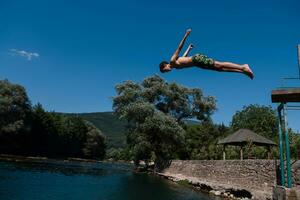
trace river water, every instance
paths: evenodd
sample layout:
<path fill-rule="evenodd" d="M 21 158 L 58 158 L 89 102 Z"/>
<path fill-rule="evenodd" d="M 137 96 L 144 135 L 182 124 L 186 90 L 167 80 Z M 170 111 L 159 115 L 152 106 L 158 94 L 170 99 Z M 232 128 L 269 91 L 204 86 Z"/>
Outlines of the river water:
<path fill-rule="evenodd" d="M 0 161 L 0 200 L 79 200 L 169 200 L 212 200 L 213 198 L 187 187 L 182 186 L 152 175 L 133 173 L 131 165 L 124 164 L 102 163 L 69 162 L 59 161 L 48 161 L 12 162 Z"/>

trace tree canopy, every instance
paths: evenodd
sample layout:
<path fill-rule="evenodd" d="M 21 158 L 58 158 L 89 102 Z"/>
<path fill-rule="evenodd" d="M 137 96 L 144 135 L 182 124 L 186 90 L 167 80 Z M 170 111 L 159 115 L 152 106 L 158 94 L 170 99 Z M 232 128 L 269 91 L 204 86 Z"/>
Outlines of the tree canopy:
<path fill-rule="evenodd" d="M 244 128 L 249 129 L 270 139 L 276 139 L 278 134 L 277 119 L 276 114 L 274 110 L 269 106 L 259 105 L 255 104 L 251 104 L 251 105 L 246 106 L 245 105 L 241 111 L 237 111 L 232 118 L 231 127 L 233 131 L 237 131 L 239 129 Z"/>
<path fill-rule="evenodd" d="M 91 124 L 81 118 L 74 116 L 69 116 L 69 117 L 53 112 L 46 112 L 40 103 L 32 107 L 25 90 L 21 85 L 13 84 L 6 80 L 0 81 L 0 153 L 8 153 L 39 156 L 60 157 L 82 157 L 103 159 L 105 154 L 105 149 L 106 145 L 105 138 L 101 131 Z"/>
<path fill-rule="evenodd" d="M 4 151 L 8 151 L 12 153 L 22 152 L 20 141 L 18 141 L 23 139 L 24 133 L 28 127 L 27 123 L 31 108 L 31 105 L 28 96 L 27 96 L 25 88 L 19 85 L 10 83 L 8 80 L 0 80 L 0 150 Z"/>
<path fill-rule="evenodd" d="M 127 112 L 128 106 L 133 103 L 143 102 L 147 102 L 152 105 L 154 105 L 156 109 L 174 118 L 180 123 L 183 119 L 192 118 L 196 118 L 200 120 L 208 120 L 216 108 L 216 103 L 214 97 L 210 96 L 204 96 L 200 88 L 190 88 L 182 86 L 176 83 L 168 83 L 158 75 L 154 75 L 143 80 L 142 83 L 137 83 L 130 81 L 126 81 L 116 86 L 117 95 L 113 101 L 113 108 L 116 113 L 121 117 Z"/>
<path fill-rule="evenodd" d="M 217 145 L 218 140 L 229 132 L 229 128 L 223 125 L 224 124 L 218 125 L 214 124 L 211 122 L 203 122 L 199 124 L 187 126 L 186 132 L 185 143 L 185 159 L 200 160 L 221 159 L 222 155 L 222 151 L 221 147 Z"/>
<path fill-rule="evenodd" d="M 178 148 L 184 144 L 184 136 L 185 132 L 181 125 L 183 125 L 183 119 L 194 118 L 204 121 L 209 121 L 211 115 L 215 109 L 215 99 L 209 96 L 205 97 L 200 89 L 184 87 L 175 83 L 169 83 L 157 75 L 145 79 L 140 83 L 136 83 L 132 81 L 126 81 L 116 86 L 117 95 L 113 100 L 113 109 L 119 117 L 127 120 L 130 124 L 128 128 L 127 141 L 131 149 L 136 165 L 141 159 L 146 161 L 154 156 L 155 166 L 158 170 L 165 166 L 170 158 L 174 157 Z"/>
<path fill-rule="evenodd" d="M 28 96 L 27 96 L 25 88 L 21 86 L 16 84 L 12 84 L 7 80 L 1 80 L 0 83 L 0 125 L 1 129 L 0 130 L 0 134 L 10 133 L 13 132 L 17 132 L 21 129 L 24 128 L 26 118 L 28 117 L 28 113 L 30 112 L 31 106 Z"/>
<path fill-rule="evenodd" d="M 278 134 L 277 118 L 275 111 L 269 106 L 260 105 L 256 104 L 251 104 L 247 106 L 244 106 L 242 110 L 238 111 L 233 115 L 231 124 L 230 128 L 232 133 L 240 129 L 247 129 L 251 130 L 256 133 L 274 141 L 277 142 Z M 244 153 L 244 157 L 267 158 L 268 151 L 266 148 L 253 146 L 250 140 L 249 143 L 245 148 Z M 272 155 L 277 158 L 278 155 L 278 150 L 273 148 L 272 151 Z"/>

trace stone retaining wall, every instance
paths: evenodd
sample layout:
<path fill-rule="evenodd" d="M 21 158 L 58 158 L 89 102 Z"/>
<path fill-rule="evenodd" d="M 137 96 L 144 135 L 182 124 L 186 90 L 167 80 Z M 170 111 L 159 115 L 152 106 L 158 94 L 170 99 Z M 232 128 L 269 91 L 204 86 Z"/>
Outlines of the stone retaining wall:
<path fill-rule="evenodd" d="M 174 160 L 168 168 L 164 170 L 161 174 L 162 175 L 176 179 L 185 179 L 196 182 L 199 184 L 205 184 L 214 189 L 222 190 L 227 190 L 231 188 L 238 190 L 246 190 L 259 199 L 272 198 L 272 192 L 273 188 L 276 184 L 276 160 L 203 160 L 189 160 L 185 161 L 179 160 Z M 296 177 L 300 170 L 296 169 L 293 169 L 294 176 L 294 180 L 299 179 Z M 293 165 L 298 167 L 300 165 Z"/>

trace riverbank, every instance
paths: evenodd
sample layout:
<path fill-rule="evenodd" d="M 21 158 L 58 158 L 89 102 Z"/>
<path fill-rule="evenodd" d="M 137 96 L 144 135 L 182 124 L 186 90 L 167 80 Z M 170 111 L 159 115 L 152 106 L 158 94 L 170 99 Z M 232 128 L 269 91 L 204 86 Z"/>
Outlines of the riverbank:
<path fill-rule="evenodd" d="M 82 162 L 99 163 L 117 163 L 128 164 L 132 165 L 132 163 L 131 162 L 123 161 L 103 160 L 88 159 L 80 158 L 75 158 L 71 157 L 63 158 L 52 158 L 36 156 L 24 156 L 18 155 L 4 154 L 0 154 L 0 160 L 7 161 L 19 162 L 26 161 L 57 161 L 70 162 L 74 161 L 78 162 Z"/>
<path fill-rule="evenodd" d="M 261 200 L 272 199 L 273 193 L 273 188 L 276 184 L 276 162 L 273 160 L 227 160 L 225 161 L 221 160 L 173 160 L 169 167 L 164 170 L 160 173 L 158 175 L 175 182 L 184 182 L 198 189 L 212 193 L 218 196 L 228 197 L 238 199 L 245 198 Z"/>
<path fill-rule="evenodd" d="M 181 174 L 159 173 L 157 173 L 157 175 L 162 177 L 179 184 L 182 185 L 188 186 L 192 186 L 193 188 L 202 192 L 208 193 L 211 195 L 218 196 L 222 197 L 226 199 L 245 200 L 250 199 L 269 199 L 264 197 L 269 196 L 272 194 L 270 193 L 265 193 L 261 191 L 256 191 L 255 194 L 255 198 L 252 194 L 241 187 L 232 186 L 232 185 L 216 183 L 204 181 L 194 177 L 185 176 Z"/>

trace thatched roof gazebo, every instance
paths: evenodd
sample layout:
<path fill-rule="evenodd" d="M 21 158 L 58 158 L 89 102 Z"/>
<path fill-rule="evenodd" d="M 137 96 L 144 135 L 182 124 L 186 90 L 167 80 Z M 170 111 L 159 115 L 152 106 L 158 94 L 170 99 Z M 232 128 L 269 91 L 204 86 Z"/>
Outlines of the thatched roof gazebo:
<path fill-rule="evenodd" d="M 276 146 L 277 144 L 270 140 L 260 135 L 259 135 L 248 129 L 240 129 L 234 133 L 223 139 L 219 140 L 218 144 L 221 145 L 223 145 L 223 160 L 227 159 L 226 158 L 226 156 L 225 149 L 227 145 L 240 146 L 240 155 L 241 161 L 243 158 L 243 146 L 247 145 L 250 142 L 255 145 L 260 146 L 264 146 L 268 148 L 269 151 L 269 153 L 272 146 Z"/>

